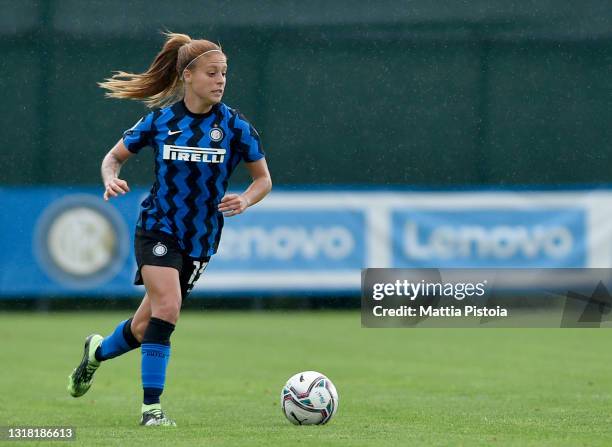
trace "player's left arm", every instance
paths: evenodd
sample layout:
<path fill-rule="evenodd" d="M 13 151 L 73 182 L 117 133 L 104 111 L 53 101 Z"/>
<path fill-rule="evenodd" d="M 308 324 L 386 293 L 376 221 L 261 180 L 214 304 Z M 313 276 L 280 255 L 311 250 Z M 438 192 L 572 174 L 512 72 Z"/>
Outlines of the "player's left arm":
<path fill-rule="evenodd" d="M 256 161 L 245 163 L 251 177 L 252 181 L 248 188 L 241 194 L 228 194 L 224 196 L 217 209 L 224 214 L 224 216 L 229 217 L 243 213 L 248 207 L 257 203 L 263 199 L 271 190 L 272 186 L 272 181 L 265 158 L 262 158 Z"/>

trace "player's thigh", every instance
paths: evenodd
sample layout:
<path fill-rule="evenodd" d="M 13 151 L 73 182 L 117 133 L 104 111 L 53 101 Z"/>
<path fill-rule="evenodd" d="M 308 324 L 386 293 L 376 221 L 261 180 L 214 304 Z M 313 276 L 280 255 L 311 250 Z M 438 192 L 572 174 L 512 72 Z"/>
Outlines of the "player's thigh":
<path fill-rule="evenodd" d="M 151 316 L 175 323 L 179 315 L 181 303 L 181 288 L 179 278 L 179 271 L 172 267 L 168 267 L 153 265 L 143 265 L 141 269 L 142 278 L 151 304 Z"/>
<path fill-rule="evenodd" d="M 179 274 L 182 270 L 183 256 L 179 243 L 174 236 L 158 231 L 147 231 L 137 227 L 135 237 L 135 252 L 138 269 L 135 278 L 134 284 L 139 285 L 144 284 L 147 293 L 136 315 L 139 324 L 148 323 L 151 316 L 174 322 L 178 317 L 181 301 Z M 149 306 L 149 312 L 147 312 L 147 302 Z"/>

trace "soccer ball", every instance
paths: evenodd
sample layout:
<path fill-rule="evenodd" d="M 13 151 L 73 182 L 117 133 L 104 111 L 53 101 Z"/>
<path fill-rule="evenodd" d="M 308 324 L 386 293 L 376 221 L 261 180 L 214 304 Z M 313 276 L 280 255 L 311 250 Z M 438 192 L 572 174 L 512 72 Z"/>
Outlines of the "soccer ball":
<path fill-rule="evenodd" d="M 306 371 L 294 375 L 288 380 L 281 393 L 281 406 L 284 413 L 288 420 L 295 425 L 317 425 L 326 424 L 333 416 L 337 411 L 339 401 L 338 394 L 334 385 L 325 375 L 315 371 Z"/>

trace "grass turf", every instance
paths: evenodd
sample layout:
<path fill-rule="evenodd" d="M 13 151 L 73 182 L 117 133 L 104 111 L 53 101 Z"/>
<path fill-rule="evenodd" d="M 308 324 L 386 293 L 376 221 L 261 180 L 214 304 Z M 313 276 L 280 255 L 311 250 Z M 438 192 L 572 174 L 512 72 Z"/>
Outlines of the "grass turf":
<path fill-rule="evenodd" d="M 102 365 L 88 394 L 76 400 L 65 392 L 67 376 L 80 359 L 84 337 L 91 332 L 110 333 L 118 321 L 129 315 L 118 313 L 96 313 L 4 314 L 0 316 L 0 337 L 3 342 L 0 381 L 0 412 L 3 426 L 67 425 L 76 427 L 78 445 L 266 446 L 291 445 L 379 445 L 483 445 L 550 446 L 612 445 L 611 415 L 612 391 L 611 333 L 604 329 L 362 329 L 357 312 L 184 313 L 175 332 L 167 382 L 162 401 L 169 416 L 177 419 L 177 429 L 138 427 L 140 400 L 139 352 L 132 352 Z M 339 414 L 326 426 L 297 427 L 288 423 L 280 412 L 279 393 L 289 375 L 312 368 L 326 374 L 335 382 L 340 394 Z"/>

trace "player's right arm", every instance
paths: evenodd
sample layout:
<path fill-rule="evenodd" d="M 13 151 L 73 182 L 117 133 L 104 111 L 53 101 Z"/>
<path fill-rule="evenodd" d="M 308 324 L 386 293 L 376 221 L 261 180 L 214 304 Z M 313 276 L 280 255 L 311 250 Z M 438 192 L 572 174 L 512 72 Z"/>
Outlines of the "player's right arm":
<path fill-rule="evenodd" d="M 102 162 L 101 169 L 102 179 L 105 187 L 105 191 L 103 197 L 106 202 L 112 197 L 116 197 L 120 194 L 124 194 L 130 191 L 129 187 L 126 181 L 118 178 L 119 173 L 122 166 L 134 153 L 128 150 L 122 138 L 115 145 L 106 155 Z"/>

